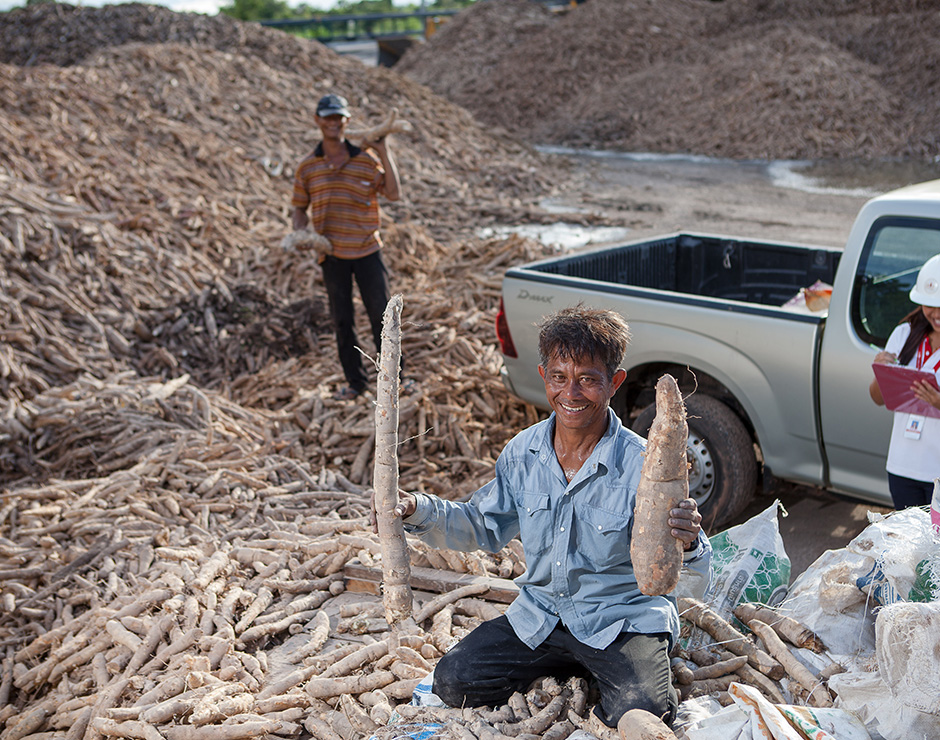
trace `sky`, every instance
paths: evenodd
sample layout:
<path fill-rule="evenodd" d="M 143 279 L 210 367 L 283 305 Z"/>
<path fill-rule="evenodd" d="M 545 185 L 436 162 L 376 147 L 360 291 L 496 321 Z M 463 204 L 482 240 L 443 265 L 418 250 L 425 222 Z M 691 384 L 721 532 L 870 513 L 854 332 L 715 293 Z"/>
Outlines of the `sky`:
<path fill-rule="evenodd" d="M 178 12 L 195 12 L 213 15 L 217 13 L 219 7 L 229 2 L 229 0 L 165 0 L 156 3 L 151 0 L 152 4 L 164 6 Z M 305 4 L 316 9 L 326 10 L 335 6 L 335 0 L 304 0 Z M 108 4 L 119 4 L 110 2 L 110 0 L 70 0 L 70 4 L 97 7 Z M 19 7 L 25 4 L 25 0 L 0 0 L 0 11 L 8 10 L 15 7 Z M 395 2 L 394 4 L 405 4 L 409 0 L 402 0 L 402 3 Z"/>

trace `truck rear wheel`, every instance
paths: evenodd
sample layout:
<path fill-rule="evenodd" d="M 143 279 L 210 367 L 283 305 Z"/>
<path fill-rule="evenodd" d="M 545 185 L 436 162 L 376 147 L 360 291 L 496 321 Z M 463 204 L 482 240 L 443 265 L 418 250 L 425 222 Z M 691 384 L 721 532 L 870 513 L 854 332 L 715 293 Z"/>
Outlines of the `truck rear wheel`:
<path fill-rule="evenodd" d="M 747 507 L 755 492 L 757 481 L 757 464 L 752 441 L 744 425 L 729 407 L 709 395 L 693 394 L 685 399 L 689 431 L 688 448 L 690 497 L 695 499 L 703 519 L 702 526 L 707 532 L 712 533 L 735 517 Z M 648 433 L 656 412 L 654 403 L 640 412 L 633 425 L 633 430 L 645 437 Z"/>

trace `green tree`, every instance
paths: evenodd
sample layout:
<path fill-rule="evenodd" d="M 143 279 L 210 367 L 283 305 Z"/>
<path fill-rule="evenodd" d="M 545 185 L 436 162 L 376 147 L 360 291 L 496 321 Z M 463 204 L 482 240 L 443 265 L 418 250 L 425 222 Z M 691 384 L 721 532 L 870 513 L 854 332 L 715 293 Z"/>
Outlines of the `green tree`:
<path fill-rule="evenodd" d="M 225 5 L 220 8 L 220 12 L 234 18 L 246 21 L 252 21 L 285 18 L 291 18 L 293 14 L 289 6 L 285 0 L 232 0 L 231 4 Z"/>
<path fill-rule="evenodd" d="M 335 12 L 346 14 L 357 14 L 388 13 L 397 10 L 393 7 L 392 0 L 337 0 Z"/>

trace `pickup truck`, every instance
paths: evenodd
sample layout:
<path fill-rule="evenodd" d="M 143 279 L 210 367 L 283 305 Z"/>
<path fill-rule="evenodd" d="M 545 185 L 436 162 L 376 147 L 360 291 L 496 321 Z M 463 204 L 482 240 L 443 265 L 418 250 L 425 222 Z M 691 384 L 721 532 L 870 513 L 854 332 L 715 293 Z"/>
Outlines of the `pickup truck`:
<path fill-rule="evenodd" d="M 685 397 L 689 424 L 690 494 L 697 500 L 706 525 L 714 530 L 746 509 L 760 482 L 768 491 L 778 479 L 802 484 L 890 507 L 885 466 L 892 414 L 870 401 L 871 361 L 899 320 L 914 308 L 907 296 L 924 261 L 940 252 L 940 179 L 881 194 L 862 205 L 843 249 L 692 233 L 680 233 L 541 260 L 507 270 L 495 326 L 503 357 L 502 377 L 508 389 L 523 400 L 547 410 L 544 386 L 538 373 L 537 326 L 546 314 L 576 304 L 618 311 L 627 321 L 633 334 L 624 363 L 627 379 L 611 403 L 626 425 L 645 436 L 655 413 L 653 386 L 665 372 L 675 376 Z"/>

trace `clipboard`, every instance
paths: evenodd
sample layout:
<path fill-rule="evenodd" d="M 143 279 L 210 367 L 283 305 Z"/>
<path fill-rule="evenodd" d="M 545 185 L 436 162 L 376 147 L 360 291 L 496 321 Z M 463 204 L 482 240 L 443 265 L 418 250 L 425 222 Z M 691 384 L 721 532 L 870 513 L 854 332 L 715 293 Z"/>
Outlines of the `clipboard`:
<path fill-rule="evenodd" d="M 934 373 L 902 366 L 877 363 L 873 363 L 872 367 L 886 406 L 890 410 L 899 412 L 940 418 L 940 410 L 918 399 L 911 391 L 912 384 L 916 381 L 925 381 L 940 390 Z"/>

